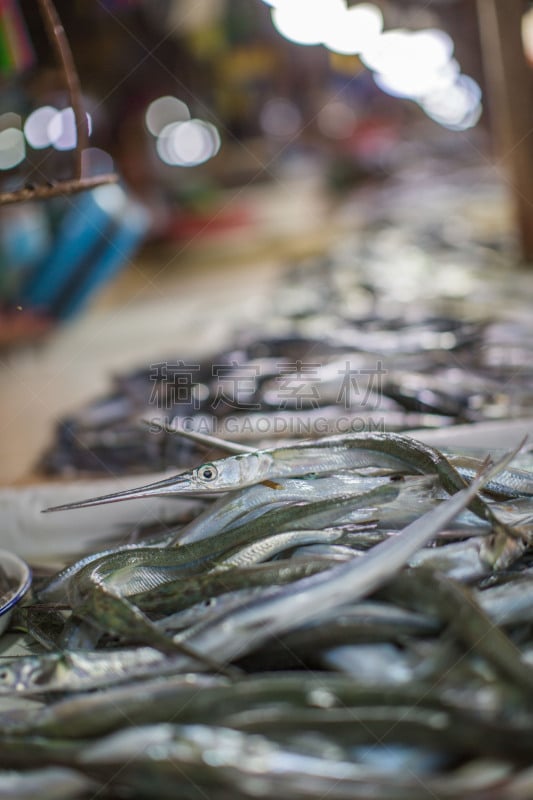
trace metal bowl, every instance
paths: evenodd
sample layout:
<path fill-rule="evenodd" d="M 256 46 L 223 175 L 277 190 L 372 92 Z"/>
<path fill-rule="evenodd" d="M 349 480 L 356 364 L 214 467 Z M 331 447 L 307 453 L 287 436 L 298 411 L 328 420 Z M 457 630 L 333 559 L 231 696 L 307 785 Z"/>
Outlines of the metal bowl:
<path fill-rule="evenodd" d="M 14 554 L 4 550 L 0 550 L 0 566 L 6 574 L 13 585 L 6 601 L 0 607 L 0 635 L 2 635 L 10 621 L 14 607 L 20 601 L 31 586 L 32 576 L 29 566 L 20 558 Z"/>

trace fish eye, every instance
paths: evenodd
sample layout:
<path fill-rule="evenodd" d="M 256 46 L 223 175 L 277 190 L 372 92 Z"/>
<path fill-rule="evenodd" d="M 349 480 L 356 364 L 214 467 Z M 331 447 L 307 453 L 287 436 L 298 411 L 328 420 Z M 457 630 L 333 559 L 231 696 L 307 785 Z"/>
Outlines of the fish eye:
<path fill-rule="evenodd" d="M 218 475 L 218 471 L 216 467 L 212 464 L 207 464 L 200 467 L 197 471 L 197 477 L 202 481 L 208 482 L 212 481 L 216 479 Z"/>

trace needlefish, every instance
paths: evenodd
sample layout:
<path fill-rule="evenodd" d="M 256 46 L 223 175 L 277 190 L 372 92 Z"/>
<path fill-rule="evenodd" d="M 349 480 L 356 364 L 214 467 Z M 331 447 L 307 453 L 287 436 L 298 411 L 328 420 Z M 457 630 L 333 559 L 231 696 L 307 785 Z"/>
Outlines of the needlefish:
<path fill-rule="evenodd" d="M 283 487 L 273 492 L 270 487 L 260 483 L 230 492 L 220 497 L 180 530 L 175 536 L 171 546 L 178 546 L 208 538 L 214 537 L 231 526 L 254 522 L 265 514 L 265 508 L 269 512 L 295 503 L 306 502 L 320 498 L 332 499 L 353 493 L 354 498 L 370 491 L 380 485 L 389 482 L 389 477 L 362 476 L 349 471 L 315 478 L 292 478 L 284 480 Z"/>
<path fill-rule="evenodd" d="M 280 508 L 274 508 L 264 513 L 261 518 L 220 531 L 208 541 L 201 538 L 181 544 L 175 549 L 136 546 L 132 548 L 107 551 L 84 558 L 54 576 L 38 590 L 39 599 L 47 601 L 62 601 L 74 581 L 77 587 L 83 582 L 84 576 L 91 576 L 92 584 L 103 581 L 119 590 L 122 595 L 133 594 L 148 589 L 152 589 L 177 577 L 195 573 L 218 565 L 225 555 L 233 554 L 240 548 L 256 542 L 260 545 L 264 536 L 290 529 L 305 529 L 321 527 L 334 521 L 340 516 L 356 509 L 370 509 L 395 500 L 400 490 L 396 484 L 381 484 L 367 492 L 341 495 L 337 493 L 308 503 L 286 503 Z M 322 540 L 327 537 L 317 534 L 313 540 Z"/>
<path fill-rule="evenodd" d="M 247 452 L 205 463 L 194 469 L 145 486 L 51 508 L 44 511 L 53 511 L 94 506 L 119 501 L 153 496 L 215 494 L 263 482 L 275 489 L 279 486 L 278 480 L 306 475 L 329 473 L 344 469 L 379 467 L 391 468 L 405 472 L 437 473 L 444 489 L 451 494 L 465 488 L 467 482 L 440 451 L 408 436 L 381 432 L 366 432 L 327 437 L 318 440 L 306 441 L 283 447 Z M 490 564 L 497 564 L 522 552 L 529 537 L 526 532 L 517 527 L 511 528 L 497 519 L 489 505 L 475 494 L 470 500 L 468 506 L 478 517 L 491 522 L 495 539 L 487 546 L 485 557 Z"/>
<path fill-rule="evenodd" d="M 170 640 L 175 646 L 172 658 L 150 648 L 139 648 L 125 658 L 118 652 L 74 654 L 70 653 L 23 658 L 4 665 L 0 671 L 0 693 L 19 692 L 48 691 L 54 686 L 71 687 L 74 679 L 77 688 L 109 685 L 146 674 L 145 669 L 153 676 L 205 669 L 213 657 L 220 663 L 227 663 L 253 650 L 274 636 L 311 621 L 319 614 L 361 598 L 383 585 L 403 567 L 417 550 L 429 541 L 460 512 L 490 476 L 502 467 L 500 463 L 474 480 L 471 486 L 462 490 L 411 524 L 395 537 L 383 541 L 362 557 L 328 570 L 324 573 L 303 578 L 272 596 L 244 602 L 241 606 L 222 613 Z M 141 652 L 145 656 L 143 664 L 138 664 Z M 165 635 L 158 630 L 159 638 Z M 73 658 L 77 664 L 73 670 Z"/>
<path fill-rule="evenodd" d="M 486 756 L 509 753 L 513 730 L 508 724 L 499 729 L 463 712 L 437 713 L 407 706 L 387 709 L 378 716 L 367 708 L 301 711 L 295 714 L 299 722 L 309 719 L 316 740 L 328 743 L 321 751 L 304 737 L 298 738 L 291 724 L 289 734 L 279 735 L 292 708 L 274 712 L 262 710 L 269 722 L 269 736 L 257 730 L 257 718 L 229 718 L 216 725 L 204 724 L 154 723 L 111 733 L 100 740 L 80 743 L 70 757 L 76 768 L 97 779 L 99 785 L 92 794 L 98 796 L 165 800 L 210 798 L 214 800 L 282 797 L 286 800 L 322 800 L 325 796 L 341 800 L 363 800 L 371 796 L 383 800 L 414 800 L 495 797 L 522 798 L 530 796 L 520 789 L 530 786 L 527 771 L 515 772 L 503 759 L 491 763 Z M 467 750 L 478 758 L 440 773 L 437 768 L 446 761 L 433 753 L 428 744 L 446 746 L 455 758 Z M 39 749 L 42 760 L 55 752 L 56 743 L 44 739 Z M 524 761 L 528 736 L 519 738 L 518 754 Z M 20 752 L 32 739 L 22 738 L 14 745 L 10 740 L 9 747 Z M 397 746 L 402 737 L 419 746 L 418 750 Z M 339 718 L 340 735 L 334 728 Z"/>
<path fill-rule="evenodd" d="M 298 529 L 265 536 L 266 531 L 258 520 L 254 526 L 245 526 L 220 533 L 214 540 L 193 542 L 176 549 L 139 548 L 133 551 L 112 553 L 82 566 L 74 572 L 62 573 L 41 590 L 39 596 L 58 597 L 65 590 L 73 612 L 99 629 L 152 645 L 160 649 L 173 651 L 183 649 L 183 644 L 164 637 L 139 608 L 127 602 L 127 596 L 148 591 L 152 597 L 157 588 L 179 577 L 182 584 L 185 577 L 206 570 L 224 570 L 262 562 L 298 545 L 336 541 L 341 535 L 341 531 L 308 530 L 303 526 Z M 322 523 L 343 513 L 348 508 L 389 501 L 397 496 L 398 488 L 395 484 L 379 486 L 366 494 L 322 500 L 300 507 L 274 510 L 277 521 L 273 528 L 283 528 L 282 522 L 298 525 L 311 517 Z M 291 519 L 279 519 L 288 512 Z"/>
<path fill-rule="evenodd" d="M 45 512 L 73 509 L 154 496 L 215 494 L 270 481 L 272 490 L 277 488 L 277 481 L 285 478 L 329 473 L 345 469 L 364 469 L 370 467 L 390 468 L 406 472 L 437 473 L 445 489 L 453 494 L 466 486 L 465 480 L 439 450 L 410 437 L 398 434 L 379 432 L 367 432 L 325 437 L 319 440 L 305 441 L 282 447 L 245 452 L 205 463 L 196 468 L 150 484 L 85 500 L 44 509 Z M 486 518 L 486 507 L 478 500 L 471 501 L 481 517 Z"/>
<path fill-rule="evenodd" d="M 471 485 L 409 525 L 398 535 L 377 545 L 365 556 L 333 568 L 324 573 L 305 578 L 283 590 L 274 596 L 256 600 L 207 621 L 176 637 L 174 641 L 185 643 L 196 652 L 213 655 L 225 662 L 243 655 L 269 639 L 313 619 L 320 613 L 363 597 L 385 583 L 402 568 L 417 550 L 429 541 L 462 510 L 489 475 L 486 469 Z M 502 467 L 501 462 L 489 471 L 496 472 Z"/>
<path fill-rule="evenodd" d="M 204 539 L 217 536 L 232 525 L 253 522 L 268 510 L 301 504 L 317 498 L 325 498 L 327 502 L 352 493 L 355 501 L 381 485 L 390 482 L 388 477 L 369 477 L 348 472 L 309 479 L 287 478 L 282 489 L 275 492 L 261 483 L 223 495 L 186 525 L 168 529 L 163 534 L 136 542 L 110 548 L 87 555 L 66 567 L 38 588 L 39 600 L 50 601 L 62 601 L 66 594 L 68 584 L 82 568 L 107 556 L 149 548 L 167 548 L 178 547 Z"/>

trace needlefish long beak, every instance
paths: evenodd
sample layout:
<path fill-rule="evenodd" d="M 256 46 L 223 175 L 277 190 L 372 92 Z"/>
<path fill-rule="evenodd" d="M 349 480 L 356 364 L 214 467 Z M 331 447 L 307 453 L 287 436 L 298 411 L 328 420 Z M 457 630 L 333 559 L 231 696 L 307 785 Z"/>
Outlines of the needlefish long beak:
<path fill-rule="evenodd" d="M 43 509 L 43 513 L 89 507 L 122 501 L 122 500 L 162 496 L 182 495 L 193 496 L 199 494 L 199 488 L 192 479 L 192 473 L 188 472 L 181 475 L 177 475 L 143 486 L 104 495 L 76 502 Z"/>

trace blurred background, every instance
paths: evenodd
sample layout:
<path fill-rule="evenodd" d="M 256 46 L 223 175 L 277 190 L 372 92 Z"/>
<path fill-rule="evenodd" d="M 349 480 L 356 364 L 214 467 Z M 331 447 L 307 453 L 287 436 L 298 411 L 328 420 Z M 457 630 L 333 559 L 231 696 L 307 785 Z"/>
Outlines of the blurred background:
<path fill-rule="evenodd" d="M 0 2 L 0 434 L 4 446 L 0 478 L 6 485 L 52 475 L 115 474 L 132 470 L 172 468 L 186 457 L 139 434 L 139 420 L 154 411 L 153 386 L 168 385 L 168 364 L 189 363 L 196 393 L 184 409 L 179 397 L 163 404 L 164 418 L 201 410 L 220 397 L 220 375 L 212 365 L 256 365 L 259 357 L 284 364 L 314 355 L 324 367 L 323 337 L 337 335 L 332 353 L 365 352 L 386 360 L 385 370 L 415 369 L 413 360 L 403 365 L 401 331 L 449 333 L 467 321 L 485 333 L 488 320 L 505 319 L 477 349 L 475 365 L 484 389 L 464 385 L 475 361 L 443 358 L 456 348 L 432 344 L 433 360 L 416 367 L 427 381 L 384 391 L 389 398 L 402 396 L 401 412 L 418 412 L 416 420 L 386 421 L 391 430 L 514 417 L 526 413 L 530 396 L 528 326 L 530 279 L 526 265 L 533 256 L 533 196 L 531 91 L 533 13 L 523 0 L 378 0 L 374 3 L 310 0 L 54 0 L 78 76 L 47 23 L 47 4 L 26 0 Z M 462 368 L 453 385 L 463 405 L 428 398 L 428 377 L 438 368 Z M 522 392 L 510 398 L 509 353 L 523 376 Z M 229 403 L 239 413 L 250 410 L 241 396 Z M 263 409 L 266 395 L 262 392 L 247 403 Z M 306 340 L 308 349 L 271 344 Z M 381 339 L 369 345 L 368 332 L 378 330 Z M 465 345 L 465 330 L 455 338 L 458 349 Z M 211 374 L 196 379 L 196 364 Z"/>

